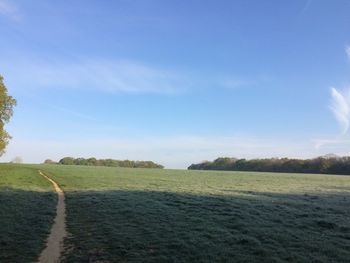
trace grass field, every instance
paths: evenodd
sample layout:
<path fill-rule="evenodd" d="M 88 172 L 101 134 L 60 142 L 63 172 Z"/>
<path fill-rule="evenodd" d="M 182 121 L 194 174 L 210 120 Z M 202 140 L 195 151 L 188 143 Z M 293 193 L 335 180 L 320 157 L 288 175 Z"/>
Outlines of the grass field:
<path fill-rule="evenodd" d="M 15 193 L 17 188 L 36 197 L 38 192 L 47 195 L 45 203 L 51 204 L 53 199 L 48 186 L 34 171 L 40 169 L 59 183 L 66 193 L 67 225 L 70 235 L 65 243 L 66 249 L 64 262 L 349 262 L 350 256 L 350 177 L 319 175 L 258 173 L 138 169 L 72 166 L 39 165 L 29 166 L 8 166 L 0 165 L 1 200 L 0 208 L 10 210 L 13 205 L 13 197 L 7 197 L 8 188 Z M 5 217 L 6 222 L 42 217 L 46 224 L 52 213 L 27 209 L 20 213 L 11 212 Z M 2 226 L 0 234 L 2 241 L 12 235 Z M 0 259 L 10 253 L 0 250 Z M 19 228 L 18 235 L 28 235 L 20 232 L 27 230 Z M 12 249 L 21 244 L 11 243 Z M 52 211 L 50 204 L 46 209 Z M 27 245 L 21 248 L 27 250 Z M 28 178 L 23 174 L 28 173 Z"/>
<path fill-rule="evenodd" d="M 29 168 L 21 166 L 7 165 L 0 165 L 0 262 L 33 262 L 37 259 L 38 255 L 44 246 L 46 238 L 50 230 L 55 215 L 56 195 L 52 192 L 52 188 L 51 184 L 41 176 L 38 175 L 37 169 Z"/>

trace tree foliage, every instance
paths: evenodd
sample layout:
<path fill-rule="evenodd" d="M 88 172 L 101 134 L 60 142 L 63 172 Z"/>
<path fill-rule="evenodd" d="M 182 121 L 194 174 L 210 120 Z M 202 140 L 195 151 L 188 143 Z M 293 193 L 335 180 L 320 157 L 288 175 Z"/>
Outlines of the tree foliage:
<path fill-rule="evenodd" d="M 44 164 L 56 164 L 58 163 L 50 159 L 46 159 L 44 162 Z"/>
<path fill-rule="evenodd" d="M 217 170 L 240 171 L 276 172 L 301 173 L 311 173 L 334 174 L 350 175 L 350 157 L 320 157 L 312 159 L 295 159 L 281 158 L 259 159 L 255 159 L 251 160 L 222 157 L 211 162 L 207 161 L 197 164 L 192 164 L 187 168 L 191 170 Z"/>
<path fill-rule="evenodd" d="M 3 153 L 4 154 L 6 146 L 7 146 L 11 137 L 6 131 L 4 128 L 5 123 L 8 123 L 10 119 L 13 114 L 13 108 L 16 104 L 16 100 L 11 96 L 8 95 L 8 92 L 3 80 L 3 78 L 0 74 L 0 157 Z"/>
<path fill-rule="evenodd" d="M 155 163 L 151 161 L 137 161 L 125 160 L 103 159 L 97 159 L 93 157 L 87 159 L 83 158 L 64 157 L 58 162 L 59 164 L 68 165 L 77 165 L 98 166 L 102 166 L 119 167 L 140 168 L 164 168 L 162 165 Z"/>

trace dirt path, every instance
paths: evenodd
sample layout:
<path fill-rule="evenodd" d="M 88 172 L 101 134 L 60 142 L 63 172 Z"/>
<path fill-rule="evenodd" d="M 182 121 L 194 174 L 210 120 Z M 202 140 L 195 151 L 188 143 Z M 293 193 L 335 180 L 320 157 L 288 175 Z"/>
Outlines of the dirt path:
<path fill-rule="evenodd" d="M 39 172 L 40 174 L 53 184 L 54 188 L 58 195 L 58 201 L 56 211 L 56 216 L 48 238 L 46 244 L 46 248 L 42 251 L 38 261 L 38 263 L 55 263 L 60 262 L 60 257 L 63 251 L 63 239 L 67 236 L 65 218 L 66 217 L 65 210 L 65 198 L 64 193 L 57 183 L 47 176 L 40 171 Z"/>

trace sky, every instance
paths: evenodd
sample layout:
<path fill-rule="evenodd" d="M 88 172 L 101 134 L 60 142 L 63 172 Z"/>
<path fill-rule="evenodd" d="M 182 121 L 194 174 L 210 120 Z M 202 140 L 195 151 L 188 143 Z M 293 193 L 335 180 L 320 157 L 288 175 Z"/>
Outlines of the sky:
<path fill-rule="evenodd" d="M 13 138 L 0 161 L 7 162 L 19 155 L 26 163 L 40 163 L 49 158 L 57 161 L 65 156 L 142 160 L 152 160 L 169 168 L 185 168 L 191 164 L 224 156 L 243 158 L 288 157 L 295 158 L 311 158 L 326 154 L 350 155 L 350 0 L 297 0 L 291 1 L 269 0 L 191 0 L 181 1 L 159 0 L 89 0 L 63 1 L 0 0 L 0 71 L 10 94 L 16 98 L 18 103 L 12 119 L 6 128 Z"/>

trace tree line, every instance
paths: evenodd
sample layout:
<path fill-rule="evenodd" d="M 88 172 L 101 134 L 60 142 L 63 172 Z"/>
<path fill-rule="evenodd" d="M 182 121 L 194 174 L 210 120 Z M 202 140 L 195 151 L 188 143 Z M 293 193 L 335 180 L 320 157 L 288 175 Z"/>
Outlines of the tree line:
<path fill-rule="evenodd" d="M 207 161 L 197 164 L 193 164 L 188 167 L 189 170 L 216 170 L 239 171 L 275 172 L 298 173 L 312 173 L 333 174 L 350 175 L 350 157 L 329 157 L 325 156 L 312 159 L 296 159 L 280 158 L 258 159 L 254 159 L 250 160 L 225 157 L 218 158 L 213 161 Z"/>
<path fill-rule="evenodd" d="M 160 169 L 164 168 L 162 165 L 155 163 L 152 161 L 138 161 L 126 160 L 104 159 L 97 159 L 93 157 L 89 158 L 81 158 L 65 157 L 56 162 L 49 159 L 48 159 L 43 162 L 46 164 L 53 164 L 72 165 L 76 165 L 97 166 L 122 167 L 137 168 L 160 168 Z"/>

